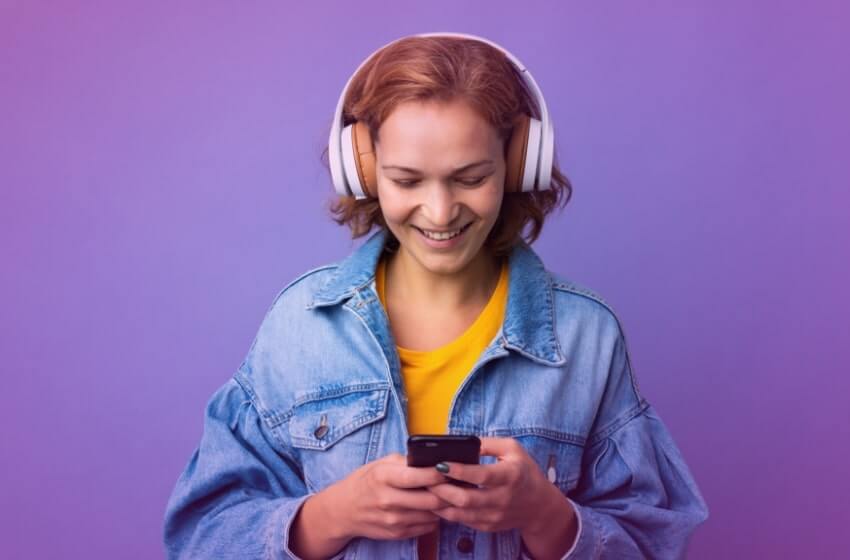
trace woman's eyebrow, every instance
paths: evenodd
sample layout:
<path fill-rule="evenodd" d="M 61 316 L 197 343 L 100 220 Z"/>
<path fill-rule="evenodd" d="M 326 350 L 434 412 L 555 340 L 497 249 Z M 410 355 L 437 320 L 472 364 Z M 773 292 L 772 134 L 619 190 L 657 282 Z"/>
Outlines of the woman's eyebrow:
<path fill-rule="evenodd" d="M 484 164 L 493 163 L 493 160 L 487 159 L 472 163 L 461 166 L 462 167 L 455 168 L 454 172 L 457 173 L 468 170 L 470 169 Z M 421 173 L 421 171 L 414 168 L 407 167 L 394 165 L 381 165 L 382 169 L 396 169 L 407 172 L 412 173 Z"/>

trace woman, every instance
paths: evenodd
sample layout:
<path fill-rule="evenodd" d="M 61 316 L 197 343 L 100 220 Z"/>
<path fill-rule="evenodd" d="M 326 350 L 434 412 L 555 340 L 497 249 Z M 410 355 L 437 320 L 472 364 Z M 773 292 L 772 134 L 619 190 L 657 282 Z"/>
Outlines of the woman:
<path fill-rule="evenodd" d="M 173 491 L 165 517 L 165 544 L 171 558 L 438 558 L 493 558 L 682 558 L 693 529 L 708 517 L 708 509 L 680 453 L 658 414 L 637 389 L 620 323 L 612 310 L 596 295 L 547 270 L 531 247 L 548 213 L 569 200 L 572 188 L 553 160 L 552 133 L 542 95 L 515 59 L 492 43 L 470 36 L 429 34 L 396 40 L 363 63 L 342 92 L 330 144 L 331 170 L 339 196 L 332 210 L 338 223 L 350 226 L 355 237 L 378 230 L 347 259 L 305 273 L 278 293 L 238 371 L 208 402 L 202 439 Z M 406 436 L 423 433 L 477 434 L 482 440 L 481 465 L 441 464 L 435 469 L 406 466 Z M 473 483 L 471 488 L 448 483 L 449 478 Z"/>

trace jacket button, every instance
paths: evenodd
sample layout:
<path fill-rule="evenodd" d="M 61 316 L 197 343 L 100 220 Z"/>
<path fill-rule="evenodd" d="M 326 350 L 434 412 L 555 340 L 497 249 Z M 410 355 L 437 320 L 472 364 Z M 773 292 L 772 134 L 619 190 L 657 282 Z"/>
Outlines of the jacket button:
<path fill-rule="evenodd" d="M 323 424 L 324 425 L 320 425 L 315 429 L 314 434 L 314 436 L 319 439 L 323 438 L 326 434 L 328 431 L 328 426 Z"/>
<path fill-rule="evenodd" d="M 471 538 L 465 537 L 461 537 L 457 542 L 457 547 L 458 551 L 462 553 L 467 554 L 472 552 L 474 548 L 474 544 Z"/>

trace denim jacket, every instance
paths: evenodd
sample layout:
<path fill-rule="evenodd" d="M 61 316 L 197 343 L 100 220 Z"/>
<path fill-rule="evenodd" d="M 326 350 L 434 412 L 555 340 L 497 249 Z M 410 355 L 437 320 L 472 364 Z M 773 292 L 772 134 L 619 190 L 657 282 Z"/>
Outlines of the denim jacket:
<path fill-rule="evenodd" d="M 386 314 L 375 290 L 375 269 L 386 239 L 385 231 L 378 231 L 344 260 L 306 272 L 283 289 L 267 311 L 248 353 L 231 378 L 212 395 L 205 409 L 202 439 L 176 483 L 164 517 L 164 542 L 169 558 L 298 559 L 289 546 L 289 528 L 300 506 L 309 497 L 368 462 L 394 452 L 406 454 L 406 400 L 399 359 Z M 708 508 L 680 452 L 657 412 L 639 392 L 629 359 L 624 333 L 614 312 L 599 296 L 547 270 L 529 245 L 521 241 L 510 253 L 508 297 L 503 325 L 459 387 L 449 408 L 448 433 L 516 438 L 571 503 L 577 512 L 578 538 L 564 558 L 682 558 L 694 529 L 708 517 Z M 439 558 L 478 559 L 528 559 L 518 529 L 490 533 L 440 520 Z M 358 537 L 351 540 L 333 559 L 417 559 L 416 539 L 380 540 Z"/>

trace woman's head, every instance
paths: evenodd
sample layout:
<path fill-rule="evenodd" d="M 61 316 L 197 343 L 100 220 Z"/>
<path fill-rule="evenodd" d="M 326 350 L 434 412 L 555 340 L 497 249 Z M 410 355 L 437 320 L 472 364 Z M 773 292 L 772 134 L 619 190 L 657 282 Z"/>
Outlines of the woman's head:
<path fill-rule="evenodd" d="M 367 234 L 375 225 L 388 231 L 388 248 L 403 247 L 437 259 L 432 263 L 470 259 L 482 246 L 495 255 L 506 254 L 521 237 L 530 243 L 538 237 L 546 215 L 571 197 L 571 184 L 553 163 L 551 187 L 547 190 L 504 194 L 505 158 L 514 123 L 519 115 L 526 114 L 539 118 L 539 109 L 514 65 L 499 50 L 477 40 L 453 37 L 407 37 L 388 46 L 369 59 L 352 79 L 343 106 L 343 124 L 359 121 L 367 126 L 375 145 L 378 199 L 357 200 L 352 196 L 339 196 L 330 207 L 336 222 L 350 226 L 354 238 Z M 442 231 L 471 224 L 453 251 L 430 250 L 415 227 L 428 227 Z M 491 162 L 456 173 L 456 168 L 483 160 Z M 416 172 L 402 170 L 397 167 L 412 168 Z"/>
<path fill-rule="evenodd" d="M 375 143 L 377 191 L 383 222 L 400 246 L 423 267 L 433 272 L 449 274 L 465 268 L 479 253 L 497 220 L 503 200 L 505 168 L 501 142 L 496 131 L 471 107 L 461 98 L 450 101 L 409 101 L 399 104 L 381 126 Z"/>

